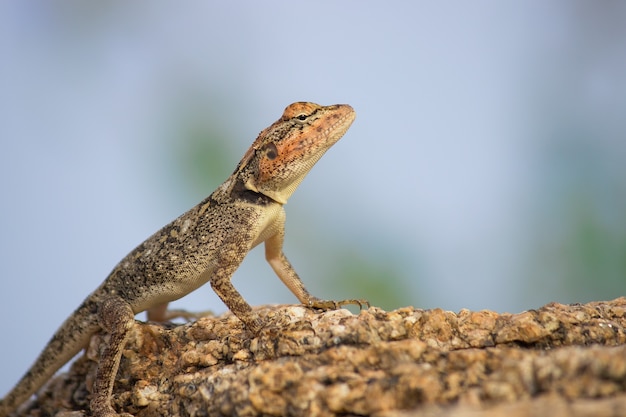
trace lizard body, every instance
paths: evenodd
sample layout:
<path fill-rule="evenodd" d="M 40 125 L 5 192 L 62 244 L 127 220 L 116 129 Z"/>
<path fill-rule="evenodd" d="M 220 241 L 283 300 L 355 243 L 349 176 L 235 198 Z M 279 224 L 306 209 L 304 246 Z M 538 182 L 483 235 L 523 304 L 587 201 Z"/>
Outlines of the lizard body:
<path fill-rule="evenodd" d="M 283 206 L 305 176 L 326 151 L 343 136 L 355 118 L 355 111 L 347 105 L 320 106 L 312 103 L 298 102 L 287 107 L 280 119 L 260 133 L 231 176 L 207 198 L 147 239 L 120 261 L 103 283 L 78 307 L 56 332 L 30 369 L 17 384 L 0 402 L 0 417 L 5 417 L 25 401 L 62 366 L 88 344 L 92 335 L 101 330 L 111 335 L 99 362 L 90 405 L 94 417 L 118 416 L 110 402 L 115 377 L 128 332 L 134 323 L 134 314 L 148 310 L 148 320 L 163 321 L 169 317 L 166 311 L 167 303 L 180 298 L 208 282 L 226 305 L 252 332 L 258 333 L 263 325 L 250 306 L 231 283 L 231 276 L 251 249 L 264 241 L 266 258 L 275 272 L 301 303 L 314 308 L 328 309 L 351 303 L 368 304 L 362 300 L 324 301 L 310 295 L 282 251 L 285 215 Z"/>

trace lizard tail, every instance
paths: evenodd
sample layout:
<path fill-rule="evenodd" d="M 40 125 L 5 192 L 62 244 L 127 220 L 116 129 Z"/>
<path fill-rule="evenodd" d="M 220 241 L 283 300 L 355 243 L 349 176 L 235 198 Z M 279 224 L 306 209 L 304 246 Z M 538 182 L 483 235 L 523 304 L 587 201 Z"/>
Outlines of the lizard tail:
<path fill-rule="evenodd" d="M 28 399 L 66 363 L 88 344 L 90 338 L 99 328 L 94 310 L 95 304 L 88 299 L 67 319 L 55 333 L 47 345 L 30 368 L 11 391 L 0 401 L 0 417 L 6 417 Z"/>

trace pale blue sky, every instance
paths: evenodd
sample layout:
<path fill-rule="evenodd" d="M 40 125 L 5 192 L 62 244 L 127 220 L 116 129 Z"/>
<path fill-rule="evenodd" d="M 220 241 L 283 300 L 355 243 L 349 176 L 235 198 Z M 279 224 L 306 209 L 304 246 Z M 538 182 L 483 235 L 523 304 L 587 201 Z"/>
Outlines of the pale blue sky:
<path fill-rule="evenodd" d="M 304 99 L 322 104 L 349 103 L 357 110 L 357 119 L 345 137 L 325 155 L 287 205 L 287 253 L 311 291 L 332 298 L 332 288 L 316 285 L 316 276 L 334 272 L 323 266 L 330 254 L 325 239 L 349 247 L 353 253 L 381 264 L 399 263 L 411 303 L 421 307 L 488 309 L 516 312 L 552 301 L 567 302 L 614 298 L 624 294 L 626 278 L 616 286 L 591 285 L 599 292 L 570 291 L 560 256 L 567 251 L 569 218 L 586 209 L 601 215 L 593 218 L 620 238 L 624 236 L 626 125 L 626 9 L 622 2 L 334 2 L 273 2 L 109 3 L 10 1 L 0 3 L 0 141 L 0 190 L 3 196 L 0 211 L 0 283 L 2 327 L 0 394 L 17 381 L 61 322 L 132 247 L 211 192 L 216 184 L 227 177 L 259 131 L 278 118 L 287 104 Z M 204 190 L 188 183 L 171 149 L 180 113 L 195 100 L 206 108 L 207 117 L 233 137 L 233 158 L 219 179 L 212 178 Z M 236 274 L 235 284 L 252 304 L 295 302 L 256 250 Z M 225 311 L 208 286 L 176 303 L 180 309 Z M 358 288 L 342 297 L 359 297 Z"/>

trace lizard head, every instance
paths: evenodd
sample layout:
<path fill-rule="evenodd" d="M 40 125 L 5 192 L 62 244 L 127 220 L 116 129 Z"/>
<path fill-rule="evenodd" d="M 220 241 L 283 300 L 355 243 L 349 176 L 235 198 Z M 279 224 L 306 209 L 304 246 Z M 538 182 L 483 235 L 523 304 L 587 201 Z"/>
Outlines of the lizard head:
<path fill-rule="evenodd" d="M 297 102 L 288 106 L 280 119 L 262 131 L 242 159 L 236 171 L 241 177 L 247 189 L 266 195 L 279 203 L 284 204 L 310 170 L 326 151 L 344 135 L 355 118 L 355 111 L 348 105 L 321 106 L 313 103 Z"/>

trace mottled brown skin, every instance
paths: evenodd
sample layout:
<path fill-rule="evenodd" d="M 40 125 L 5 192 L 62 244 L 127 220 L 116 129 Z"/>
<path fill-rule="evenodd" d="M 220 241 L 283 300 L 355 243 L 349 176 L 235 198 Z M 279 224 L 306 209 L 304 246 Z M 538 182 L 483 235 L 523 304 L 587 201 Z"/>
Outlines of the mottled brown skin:
<path fill-rule="evenodd" d="M 279 120 L 261 132 L 238 165 L 234 173 L 206 199 L 143 242 L 118 264 L 104 282 L 74 312 L 57 331 L 36 361 L 15 387 L 0 401 L 0 417 L 4 417 L 25 401 L 62 366 L 87 345 L 92 335 L 101 330 L 111 335 L 99 363 L 90 406 L 93 415 L 99 417 L 120 415 L 111 407 L 111 394 L 122 351 L 136 314 L 147 310 L 149 320 L 163 321 L 171 317 L 166 312 L 167 303 L 180 298 L 208 282 L 226 305 L 253 333 L 258 333 L 263 324 L 231 283 L 231 277 L 249 251 L 260 243 L 265 242 L 265 255 L 276 274 L 303 304 L 313 308 L 330 309 L 346 304 L 368 304 L 363 300 L 323 301 L 310 295 L 282 251 L 285 215 L 283 205 L 312 167 L 330 147 L 342 137 L 355 118 L 354 110 L 347 105 L 320 106 L 312 103 L 298 102 L 287 107 Z"/>

